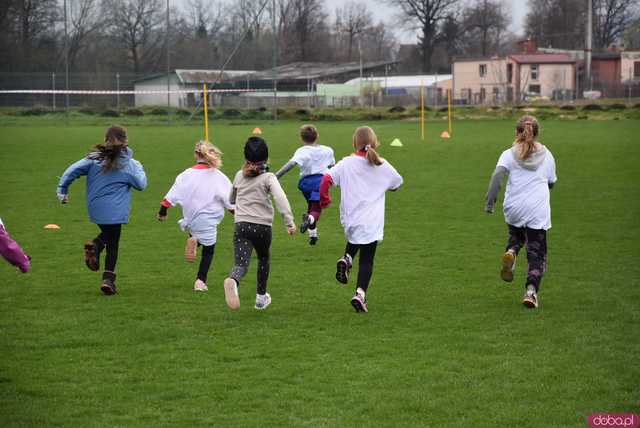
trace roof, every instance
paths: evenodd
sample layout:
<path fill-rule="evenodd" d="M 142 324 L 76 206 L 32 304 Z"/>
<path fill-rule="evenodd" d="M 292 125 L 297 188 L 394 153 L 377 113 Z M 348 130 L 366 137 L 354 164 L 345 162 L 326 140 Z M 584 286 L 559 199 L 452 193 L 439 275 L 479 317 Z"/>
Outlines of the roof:
<path fill-rule="evenodd" d="M 174 72 L 181 84 L 191 84 L 214 83 L 220 76 L 220 70 L 177 69 L 169 74 L 173 75 Z M 245 76 L 249 74 L 255 73 L 255 71 L 249 70 L 224 70 L 221 81 L 229 80 L 241 75 Z M 134 80 L 135 83 L 152 80 L 159 78 L 166 79 L 168 73 L 156 73 Z"/>
<path fill-rule="evenodd" d="M 400 88 L 426 86 L 430 86 L 436 83 L 441 83 L 452 79 L 452 75 L 448 74 L 449 75 L 424 75 L 396 76 L 365 78 L 361 79 L 364 83 L 374 81 L 380 82 L 382 88 Z M 360 82 L 360 78 L 355 78 L 344 83 L 347 84 L 357 84 Z"/>
<path fill-rule="evenodd" d="M 254 73 L 250 76 L 251 80 L 271 80 L 275 77 L 280 80 L 300 80 L 319 79 L 359 71 L 360 67 L 360 62 L 337 63 L 299 62 L 295 62 L 270 69 Z M 378 61 L 376 62 L 366 62 L 362 64 L 362 69 L 367 70 L 397 63 L 396 61 Z M 246 76 L 240 76 L 235 78 L 238 80 Z"/>
<path fill-rule="evenodd" d="M 562 53 L 537 53 L 533 54 L 514 54 L 509 56 L 509 58 L 518 63 L 525 64 L 574 64 L 576 61 L 566 54 Z"/>
<path fill-rule="evenodd" d="M 233 79 L 236 77 L 249 75 L 256 72 L 252 70 L 224 70 L 221 76 L 221 70 L 200 70 L 176 69 L 175 71 L 182 84 L 207 83 L 211 83 L 219 80 L 223 81 Z"/>

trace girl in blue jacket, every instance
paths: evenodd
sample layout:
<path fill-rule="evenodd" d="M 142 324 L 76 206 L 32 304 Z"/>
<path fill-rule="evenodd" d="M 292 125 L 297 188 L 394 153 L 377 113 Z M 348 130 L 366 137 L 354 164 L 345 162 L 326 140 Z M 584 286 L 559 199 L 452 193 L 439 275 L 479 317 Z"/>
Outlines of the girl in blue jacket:
<path fill-rule="evenodd" d="M 60 179 L 57 190 L 58 199 L 64 204 L 68 202 L 68 189 L 73 181 L 83 175 L 87 175 L 87 204 L 90 221 L 98 225 L 101 232 L 95 239 L 87 241 L 84 246 L 85 260 L 87 267 L 93 271 L 99 271 L 100 252 L 106 248 L 106 257 L 101 287 L 101 291 L 108 296 L 117 293 L 115 282 L 116 278 L 115 269 L 122 224 L 128 224 L 131 201 L 131 189 L 144 190 L 147 185 L 147 179 L 142 165 L 132 157 L 134 152 L 128 147 L 127 131 L 119 126 L 111 126 L 106 133 L 104 143 L 96 145 L 86 157 L 69 166 Z"/>

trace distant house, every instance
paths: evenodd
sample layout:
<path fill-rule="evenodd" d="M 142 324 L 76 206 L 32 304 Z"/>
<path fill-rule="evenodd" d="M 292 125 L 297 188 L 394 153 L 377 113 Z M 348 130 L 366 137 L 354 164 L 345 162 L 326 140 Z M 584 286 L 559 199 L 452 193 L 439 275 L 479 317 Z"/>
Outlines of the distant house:
<path fill-rule="evenodd" d="M 199 103 L 203 93 L 199 92 L 172 94 L 168 98 L 166 93 L 162 93 L 162 91 L 171 90 L 197 90 L 201 91 L 204 83 L 218 87 L 230 87 L 229 81 L 240 75 L 246 76 L 254 72 L 246 70 L 225 70 L 221 75 L 220 70 L 193 70 L 177 69 L 169 75 L 169 79 L 167 79 L 167 74 L 158 74 L 142 78 L 134 81 L 134 87 L 136 91 L 147 91 L 150 93 L 135 94 L 135 103 L 136 107 L 152 105 L 166 106 L 169 100 L 171 107 L 193 107 Z M 155 91 L 159 93 L 152 93 Z"/>
<path fill-rule="evenodd" d="M 534 97 L 544 97 L 550 99 L 566 99 L 575 97 L 577 73 L 577 61 L 569 55 L 562 53 L 545 53 L 538 51 L 533 41 L 527 40 L 521 43 L 524 52 L 501 58 L 497 57 L 476 59 L 463 59 L 454 61 L 453 68 L 453 85 L 456 98 L 462 102 L 476 104 L 483 104 L 511 102 L 528 99 Z"/>

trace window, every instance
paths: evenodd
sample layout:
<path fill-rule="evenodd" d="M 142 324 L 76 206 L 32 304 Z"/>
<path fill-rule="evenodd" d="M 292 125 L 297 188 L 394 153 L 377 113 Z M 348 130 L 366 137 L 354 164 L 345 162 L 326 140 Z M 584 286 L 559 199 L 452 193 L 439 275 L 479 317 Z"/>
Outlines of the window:
<path fill-rule="evenodd" d="M 531 75 L 531 80 L 538 80 L 539 70 L 539 65 L 531 65 L 530 69 Z"/>
<path fill-rule="evenodd" d="M 540 95 L 541 93 L 541 86 L 536 84 L 537 85 L 529 85 L 529 93 L 537 95 Z"/>
<path fill-rule="evenodd" d="M 479 67 L 479 73 L 480 77 L 485 77 L 487 73 L 487 65 L 485 64 L 480 64 Z"/>
<path fill-rule="evenodd" d="M 512 83 L 513 75 L 513 64 L 507 64 L 507 81 L 508 83 Z"/>
<path fill-rule="evenodd" d="M 480 102 L 483 103 L 485 101 L 486 97 L 486 90 L 485 88 L 481 88 L 480 91 Z"/>
<path fill-rule="evenodd" d="M 640 61 L 635 61 L 634 64 L 634 77 L 636 78 L 640 78 Z"/>

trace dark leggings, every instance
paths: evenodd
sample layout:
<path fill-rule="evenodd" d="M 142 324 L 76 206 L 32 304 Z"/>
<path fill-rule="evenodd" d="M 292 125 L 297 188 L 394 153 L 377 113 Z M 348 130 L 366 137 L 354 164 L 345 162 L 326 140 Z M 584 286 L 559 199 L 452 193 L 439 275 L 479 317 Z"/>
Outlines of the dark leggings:
<path fill-rule="evenodd" d="M 215 248 L 215 244 L 208 246 L 202 245 L 201 259 L 197 276 L 197 278 L 206 283 L 209 270 L 213 259 Z"/>
<path fill-rule="evenodd" d="M 508 224 L 509 234 L 509 238 L 506 250 L 513 249 L 517 255 L 522 247 L 526 246 L 528 265 L 528 269 L 527 278 L 525 286 L 532 285 L 538 290 L 544 273 L 546 270 L 547 248 L 546 237 L 546 230 L 531 229 L 524 227 L 520 228 Z"/>
<path fill-rule="evenodd" d="M 377 247 L 377 240 L 368 244 L 357 244 L 347 243 L 345 253 L 350 255 L 353 262 L 355 262 L 355 257 L 360 249 L 359 267 L 357 279 L 357 286 L 366 292 L 373 272 L 374 259 Z"/>
<path fill-rule="evenodd" d="M 105 271 L 114 273 L 118 256 L 119 243 L 122 225 L 120 224 L 111 224 L 105 225 L 97 224 L 101 231 L 101 232 L 94 240 L 99 252 L 103 250 L 106 246 L 106 255 L 104 269 Z"/>
<path fill-rule="evenodd" d="M 271 226 L 264 225 L 246 222 L 240 222 L 235 224 L 234 240 L 235 260 L 235 264 L 231 271 L 230 275 L 239 285 L 242 278 L 246 275 L 248 268 L 253 248 L 255 248 L 258 257 L 257 280 L 257 293 L 262 295 L 266 293 L 267 288 L 267 284 L 270 268 L 270 248 L 272 237 L 272 231 Z"/>
<path fill-rule="evenodd" d="M 308 208 L 307 213 L 312 216 L 315 220 L 313 224 L 309 226 L 309 229 L 314 230 L 317 226 L 317 222 L 319 221 L 321 213 L 321 210 L 319 201 L 308 201 Z"/>

